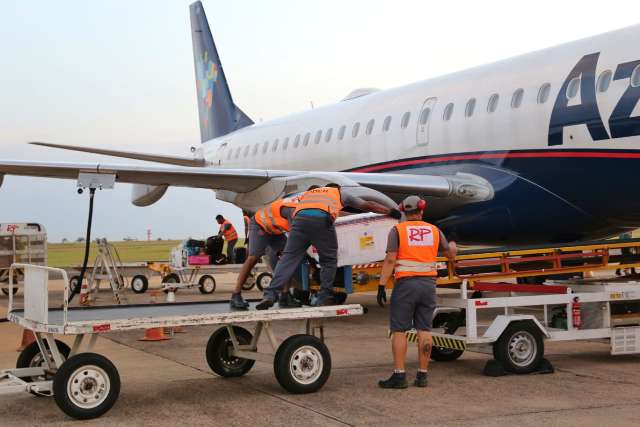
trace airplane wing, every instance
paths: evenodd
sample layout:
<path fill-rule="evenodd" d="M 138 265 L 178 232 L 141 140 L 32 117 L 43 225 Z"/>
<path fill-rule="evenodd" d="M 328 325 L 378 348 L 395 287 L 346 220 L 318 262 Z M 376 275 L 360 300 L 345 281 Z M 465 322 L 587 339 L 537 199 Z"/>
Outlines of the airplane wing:
<path fill-rule="evenodd" d="M 386 173 L 382 174 L 339 172 L 288 171 L 247 169 L 229 169 L 208 167 L 152 166 L 103 164 L 92 163 L 60 163 L 0 160 L 0 185 L 3 175 L 29 176 L 66 179 L 78 179 L 80 172 L 115 176 L 115 182 L 127 183 L 164 188 L 172 186 L 210 189 L 216 191 L 219 199 L 238 204 L 244 207 L 261 206 L 287 194 L 305 190 L 311 184 L 322 185 L 333 181 L 343 186 L 360 186 L 367 187 L 385 194 L 401 195 L 413 194 L 446 199 L 449 205 L 457 205 L 486 200 L 493 198 L 493 189 L 487 181 L 478 176 L 460 173 L 446 176 L 399 174 Z"/>

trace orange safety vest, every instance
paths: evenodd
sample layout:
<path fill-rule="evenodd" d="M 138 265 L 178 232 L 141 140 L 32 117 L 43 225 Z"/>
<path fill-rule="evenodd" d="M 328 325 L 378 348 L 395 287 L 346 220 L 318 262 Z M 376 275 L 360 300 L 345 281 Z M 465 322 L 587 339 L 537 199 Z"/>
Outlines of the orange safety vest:
<path fill-rule="evenodd" d="M 254 217 L 256 222 L 267 234 L 276 235 L 281 235 L 290 230 L 290 225 L 288 219 L 282 216 L 281 209 L 285 207 L 292 208 L 296 207 L 297 199 L 286 198 L 275 201 L 268 206 L 258 211 Z"/>
<path fill-rule="evenodd" d="M 294 217 L 300 210 L 311 209 L 318 209 L 328 213 L 334 220 L 342 209 L 343 206 L 339 189 L 331 187 L 322 187 L 307 191 L 301 195 L 294 214 Z"/>
<path fill-rule="evenodd" d="M 395 267 L 395 278 L 398 279 L 406 277 L 421 276 L 437 276 L 436 261 L 440 239 L 440 233 L 438 227 L 423 221 L 407 221 L 395 225 L 399 238 L 399 244 Z"/>
<path fill-rule="evenodd" d="M 226 218 L 220 226 L 220 229 L 224 229 L 225 225 L 228 224 L 230 225 L 230 228 L 225 231 L 223 231 L 223 236 L 226 241 L 231 241 L 236 240 L 238 239 L 238 235 L 233 224 L 228 220 Z"/>

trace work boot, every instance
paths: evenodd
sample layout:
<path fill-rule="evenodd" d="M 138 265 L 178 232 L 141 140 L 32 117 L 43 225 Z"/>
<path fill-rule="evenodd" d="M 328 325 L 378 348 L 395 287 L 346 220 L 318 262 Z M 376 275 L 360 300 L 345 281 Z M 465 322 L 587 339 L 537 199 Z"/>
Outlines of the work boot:
<path fill-rule="evenodd" d="M 263 298 L 256 306 L 256 310 L 266 310 L 273 306 L 275 302 L 271 299 L 267 298 Z"/>
<path fill-rule="evenodd" d="M 247 310 L 249 307 L 249 303 L 245 301 L 242 297 L 241 293 L 234 293 L 231 297 L 230 302 L 230 306 L 232 309 L 241 310 Z"/>
<path fill-rule="evenodd" d="M 324 306 L 329 306 L 336 305 L 336 302 L 334 298 L 332 297 L 326 297 L 322 299 L 317 299 L 314 305 L 319 307 Z"/>
<path fill-rule="evenodd" d="M 406 373 L 402 373 L 394 372 L 389 379 L 385 380 L 380 380 L 378 383 L 379 387 L 387 389 L 404 389 L 408 387 L 406 379 Z"/>
<path fill-rule="evenodd" d="M 279 301 L 279 307 L 282 308 L 298 308 L 302 306 L 302 303 L 298 300 L 296 299 L 287 292 L 283 292 L 280 296 Z"/>
<path fill-rule="evenodd" d="M 422 372 L 418 371 L 415 379 L 413 385 L 417 387 L 427 387 L 428 381 L 428 376 L 427 372 Z"/>

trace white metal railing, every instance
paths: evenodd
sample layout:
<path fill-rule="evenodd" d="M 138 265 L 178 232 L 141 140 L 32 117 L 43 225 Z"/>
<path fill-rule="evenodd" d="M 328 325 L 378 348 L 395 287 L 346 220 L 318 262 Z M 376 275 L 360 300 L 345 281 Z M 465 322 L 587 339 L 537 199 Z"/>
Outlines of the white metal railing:
<path fill-rule="evenodd" d="M 44 324 L 48 323 L 48 281 L 49 273 L 52 272 L 59 274 L 62 278 L 64 282 L 63 303 L 63 325 L 67 324 L 68 299 L 70 290 L 69 279 L 66 271 L 62 269 L 45 266 L 20 263 L 13 263 L 9 270 L 9 295 L 8 314 L 14 310 L 13 303 L 14 270 L 19 269 L 23 270 L 24 276 L 24 283 L 23 287 L 24 299 L 24 319 Z"/>

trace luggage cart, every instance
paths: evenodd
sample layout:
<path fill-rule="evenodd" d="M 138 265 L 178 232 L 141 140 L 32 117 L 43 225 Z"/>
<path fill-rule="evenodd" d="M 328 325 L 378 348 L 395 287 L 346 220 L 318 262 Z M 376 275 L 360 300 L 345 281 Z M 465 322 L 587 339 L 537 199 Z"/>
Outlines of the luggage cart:
<path fill-rule="evenodd" d="M 107 412 L 115 403 L 119 395 L 120 379 L 117 369 L 106 357 L 91 351 L 99 333 L 166 327 L 203 325 L 220 326 L 210 337 L 206 349 L 206 359 L 213 372 L 224 377 L 238 377 L 247 373 L 257 360 L 273 364 L 276 378 L 283 388 L 292 393 L 307 393 L 319 390 L 329 378 L 331 367 L 331 357 L 328 349 L 321 338 L 323 334 L 323 319 L 363 315 L 363 306 L 349 305 L 309 308 L 236 311 L 230 311 L 228 301 L 96 307 L 69 307 L 67 302 L 70 289 L 66 272 L 61 269 L 23 264 L 14 264 L 11 269 L 23 269 L 25 273 L 24 290 L 24 309 L 14 308 L 11 293 L 9 297 L 8 320 L 34 332 L 36 341 L 20 354 L 16 368 L 0 371 L 0 394 L 26 392 L 37 395 L 53 395 L 56 403 L 63 412 L 76 419 L 89 419 L 98 417 Z M 48 293 L 48 277 L 51 272 L 61 275 L 65 282 L 63 308 L 49 308 Z M 302 330 L 279 343 L 272 329 L 277 321 L 299 321 Z M 54 338 L 54 334 L 75 335 L 72 349 Z M 264 333 L 272 350 L 268 353 L 258 352 L 258 340 Z M 239 325 L 248 323 L 256 324 L 252 332 Z M 86 350 L 80 350 L 89 336 Z"/>
<path fill-rule="evenodd" d="M 10 266 L 14 263 L 25 263 L 43 265 L 47 265 L 47 236 L 45 228 L 41 224 L 33 223 L 2 223 L 0 226 L 0 289 L 4 295 L 8 295 L 9 272 Z M 16 271 L 14 281 L 21 281 L 22 275 L 22 271 Z M 19 288 L 15 287 L 12 292 L 16 293 Z"/>

